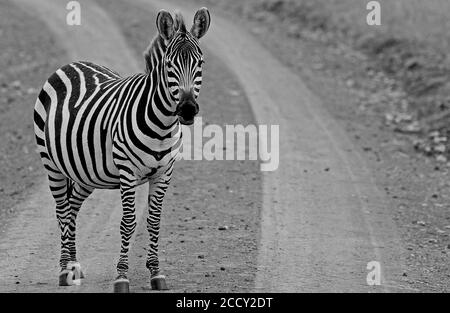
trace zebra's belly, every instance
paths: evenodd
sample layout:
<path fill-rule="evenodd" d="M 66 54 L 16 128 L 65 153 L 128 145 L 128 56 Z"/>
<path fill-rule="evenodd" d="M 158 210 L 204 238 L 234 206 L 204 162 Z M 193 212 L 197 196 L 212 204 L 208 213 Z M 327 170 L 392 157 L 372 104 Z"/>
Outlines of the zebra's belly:
<path fill-rule="evenodd" d="M 149 181 L 156 180 L 173 166 L 174 162 L 181 158 L 180 149 L 182 142 L 181 132 L 162 141 L 142 137 L 136 140 L 125 143 L 114 137 L 113 152 L 114 162 L 120 170 L 120 174 L 129 182 L 133 182 L 136 186 Z"/>
<path fill-rule="evenodd" d="M 55 165 L 65 176 L 83 186 L 102 189 L 115 189 L 120 187 L 119 171 L 113 160 L 112 153 L 112 139 L 105 133 L 94 131 L 92 136 L 83 133 L 80 138 L 79 134 L 73 132 L 72 130 L 61 127 L 53 126 L 56 124 L 50 124 L 46 130 L 46 147 L 48 154 Z"/>

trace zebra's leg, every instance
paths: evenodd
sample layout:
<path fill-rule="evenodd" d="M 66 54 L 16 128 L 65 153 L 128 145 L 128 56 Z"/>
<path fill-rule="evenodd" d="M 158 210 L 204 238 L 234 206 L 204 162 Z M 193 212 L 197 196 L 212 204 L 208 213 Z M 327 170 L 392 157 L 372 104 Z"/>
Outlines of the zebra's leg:
<path fill-rule="evenodd" d="M 165 276 L 160 274 L 158 254 L 158 242 L 163 199 L 169 185 L 173 168 L 171 167 L 165 174 L 154 181 L 149 183 L 148 206 L 147 228 L 149 235 L 149 246 L 146 264 L 146 267 L 150 270 L 151 280 L 151 286 L 153 290 L 168 290 L 165 279 Z"/>
<path fill-rule="evenodd" d="M 69 188 L 69 181 L 63 174 L 59 173 L 52 173 L 48 175 L 49 179 L 49 184 L 51 192 L 55 200 L 56 204 L 56 216 L 60 230 L 61 240 L 61 248 L 60 261 L 59 261 L 61 269 L 66 269 L 67 264 L 70 260 L 70 252 L 68 242 L 68 231 L 71 211 L 70 206 L 67 195 Z"/>
<path fill-rule="evenodd" d="M 121 195 L 123 214 L 120 226 L 121 242 L 121 247 L 119 260 L 117 266 L 117 271 L 118 275 L 114 283 L 114 292 L 129 292 L 129 281 L 127 277 L 128 271 L 128 256 L 130 241 L 134 233 L 136 226 L 135 201 L 135 188 L 121 183 Z"/>
<path fill-rule="evenodd" d="M 68 232 L 69 239 L 68 246 L 70 254 L 70 261 L 67 266 L 67 267 L 72 269 L 72 271 L 78 271 L 79 278 L 84 278 L 84 274 L 78 261 L 76 255 L 76 220 L 77 216 L 82 204 L 87 197 L 93 192 L 93 188 L 84 187 L 79 184 L 75 182 L 72 182 L 69 189 L 69 202 L 71 210 L 70 220 L 69 225 L 69 234 Z"/>
<path fill-rule="evenodd" d="M 67 286 L 80 283 L 75 274 L 79 273 L 76 267 L 74 272 L 72 264 L 69 264 L 71 260 L 70 247 L 70 231 L 71 209 L 69 201 L 71 185 L 70 180 L 66 177 L 53 166 L 51 164 L 47 164 L 49 186 L 56 203 L 56 217 L 60 228 L 61 250 L 60 261 L 59 261 L 61 270 L 59 276 L 59 286 Z"/>

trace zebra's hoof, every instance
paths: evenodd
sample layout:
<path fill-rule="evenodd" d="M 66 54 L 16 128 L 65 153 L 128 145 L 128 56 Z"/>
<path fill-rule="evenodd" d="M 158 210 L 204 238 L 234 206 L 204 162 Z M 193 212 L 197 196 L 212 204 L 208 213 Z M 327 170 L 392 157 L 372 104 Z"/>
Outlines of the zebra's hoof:
<path fill-rule="evenodd" d="M 66 268 L 67 269 L 62 270 L 59 275 L 59 285 L 62 286 L 67 286 L 80 285 L 81 283 L 81 279 L 84 278 L 84 274 L 82 273 L 80 264 L 78 262 L 74 263 L 69 263 Z"/>
<path fill-rule="evenodd" d="M 129 293 L 129 280 L 125 278 L 118 278 L 114 283 L 114 293 Z"/>
<path fill-rule="evenodd" d="M 165 276 L 163 275 L 158 275 L 156 276 L 151 278 L 151 286 L 152 290 L 168 290 L 168 288 L 165 280 Z"/>
<path fill-rule="evenodd" d="M 84 273 L 79 262 L 69 262 L 67 266 L 67 268 L 72 270 L 73 271 L 78 271 L 79 277 L 79 279 L 84 279 L 85 277 Z"/>

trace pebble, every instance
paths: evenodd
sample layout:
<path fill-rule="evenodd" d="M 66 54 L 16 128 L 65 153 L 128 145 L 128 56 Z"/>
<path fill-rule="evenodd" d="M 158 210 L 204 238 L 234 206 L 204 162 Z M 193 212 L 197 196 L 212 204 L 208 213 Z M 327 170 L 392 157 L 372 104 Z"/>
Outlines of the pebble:
<path fill-rule="evenodd" d="M 228 230 L 229 228 L 229 227 L 225 225 L 224 226 L 220 226 L 219 225 L 218 230 Z"/>
<path fill-rule="evenodd" d="M 38 92 L 38 90 L 34 88 L 28 88 L 27 91 L 28 94 L 34 94 Z"/>
<path fill-rule="evenodd" d="M 443 155 L 439 155 L 437 156 L 436 157 L 436 161 L 444 163 L 448 162 L 447 161 L 447 157 L 446 157 Z"/>
<path fill-rule="evenodd" d="M 17 89 L 19 89 L 21 86 L 21 82 L 17 80 L 15 82 L 14 80 L 11 84 L 11 86 Z"/>
<path fill-rule="evenodd" d="M 446 149 L 445 145 L 441 144 L 436 146 L 435 145 L 434 150 L 437 152 L 443 153 L 447 150 Z"/>

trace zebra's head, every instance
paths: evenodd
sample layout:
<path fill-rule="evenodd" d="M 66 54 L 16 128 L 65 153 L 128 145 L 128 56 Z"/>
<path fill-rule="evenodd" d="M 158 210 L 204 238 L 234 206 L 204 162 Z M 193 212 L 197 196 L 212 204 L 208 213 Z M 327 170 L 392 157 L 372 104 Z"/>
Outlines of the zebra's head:
<path fill-rule="evenodd" d="M 175 22 L 170 13 L 164 10 L 159 11 L 157 18 L 157 27 L 160 35 L 164 40 L 166 44 L 166 49 L 163 59 L 164 72 L 166 76 L 170 95 L 176 104 L 175 111 L 179 118 L 181 124 L 191 125 L 199 111 L 199 106 L 196 100 L 200 91 L 202 80 L 202 74 L 203 54 L 199 45 L 199 39 L 204 36 L 208 29 L 210 24 L 210 16 L 209 11 L 205 8 L 201 8 L 196 12 L 191 30 L 187 31 L 182 15 L 178 11 L 175 15 Z"/>

